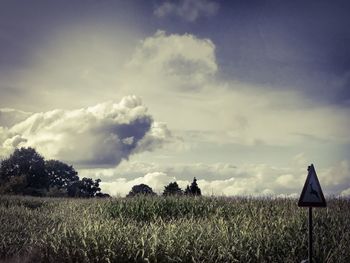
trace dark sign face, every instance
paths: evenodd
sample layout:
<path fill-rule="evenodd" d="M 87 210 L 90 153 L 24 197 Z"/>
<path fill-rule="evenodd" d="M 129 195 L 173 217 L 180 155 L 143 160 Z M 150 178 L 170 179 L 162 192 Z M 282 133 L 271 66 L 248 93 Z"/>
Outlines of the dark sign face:
<path fill-rule="evenodd" d="M 301 195 L 299 199 L 298 206 L 303 207 L 326 207 L 326 202 L 315 170 L 313 164 L 311 164 L 308 168 L 308 175 L 302 191 Z"/>

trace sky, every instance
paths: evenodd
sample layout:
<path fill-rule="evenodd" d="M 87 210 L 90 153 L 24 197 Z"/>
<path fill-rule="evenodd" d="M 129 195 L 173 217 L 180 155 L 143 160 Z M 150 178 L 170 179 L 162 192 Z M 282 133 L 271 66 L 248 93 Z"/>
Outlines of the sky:
<path fill-rule="evenodd" d="M 306 178 L 308 166 L 313 162 L 325 195 L 350 196 L 350 41 L 350 3 L 346 1 L 280 1 L 274 0 L 254 1 L 170 0 L 130 1 L 104 0 L 0 0 L 0 158 L 6 158 L 17 147 L 34 147 L 47 159 L 55 158 L 73 165 L 81 177 L 101 178 L 102 190 L 113 195 L 125 196 L 134 184 L 147 183 L 159 194 L 167 183 L 177 181 L 183 188 L 196 177 L 204 195 L 252 195 L 299 196 Z"/>

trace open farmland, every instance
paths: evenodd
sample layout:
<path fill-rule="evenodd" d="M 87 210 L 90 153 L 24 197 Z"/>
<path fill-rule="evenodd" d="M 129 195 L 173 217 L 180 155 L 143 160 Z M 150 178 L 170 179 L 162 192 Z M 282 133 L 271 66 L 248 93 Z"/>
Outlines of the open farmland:
<path fill-rule="evenodd" d="M 298 208 L 294 199 L 215 198 L 211 197 L 192 198 L 188 197 L 148 197 L 105 199 L 62 199 L 1 196 L 0 201 L 0 259 L 4 262 L 299 262 L 307 257 L 307 209 Z M 314 254 L 317 262 L 350 262 L 350 201 L 343 199 L 328 200 L 328 208 L 314 209 Z"/>

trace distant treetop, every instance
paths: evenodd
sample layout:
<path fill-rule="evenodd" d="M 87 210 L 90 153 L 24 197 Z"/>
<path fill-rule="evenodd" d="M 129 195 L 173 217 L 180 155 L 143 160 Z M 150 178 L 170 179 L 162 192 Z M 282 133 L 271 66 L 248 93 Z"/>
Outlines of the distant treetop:
<path fill-rule="evenodd" d="M 182 195 L 183 193 L 182 189 L 178 186 L 177 182 L 172 182 L 170 183 L 166 186 L 164 187 L 163 196 L 176 195 Z"/>
<path fill-rule="evenodd" d="M 140 184 L 138 185 L 133 186 L 131 190 L 127 196 L 127 197 L 131 197 L 139 195 L 146 195 L 153 196 L 157 194 L 153 192 L 152 188 L 145 184 Z"/>
<path fill-rule="evenodd" d="M 188 184 L 185 191 L 185 195 L 196 196 L 201 196 L 201 192 L 200 188 L 199 188 L 197 183 L 197 179 L 194 177 L 193 181 L 189 187 Z"/>

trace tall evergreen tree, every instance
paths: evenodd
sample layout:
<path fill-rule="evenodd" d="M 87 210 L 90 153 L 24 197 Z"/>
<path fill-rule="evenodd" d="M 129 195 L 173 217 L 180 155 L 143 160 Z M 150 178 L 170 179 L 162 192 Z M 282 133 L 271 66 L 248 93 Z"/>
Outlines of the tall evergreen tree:
<path fill-rule="evenodd" d="M 201 192 L 200 187 L 199 189 L 197 182 L 197 180 L 194 176 L 193 183 L 192 181 L 191 186 L 187 186 L 186 190 L 185 191 L 185 195 L 197 196 L 201 196 Z"/>
<path fill-rule="evenodd" d="M 163 196 L 176 195 L 182 195 L 183 193 L 182 189 L 178 186 L 177 182 L 170 182 L 172 183 L 168 183 L 170 184 L 164 187 L 165 188 L 163 192 Z"/>

